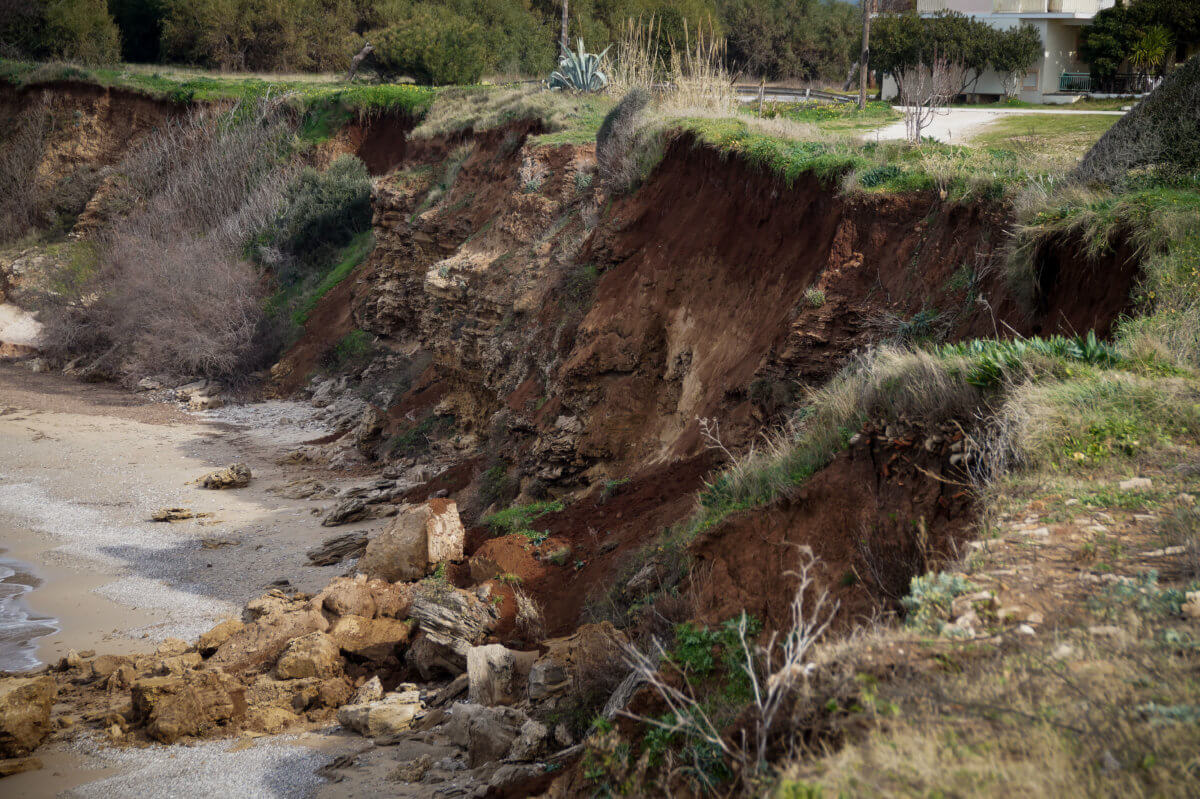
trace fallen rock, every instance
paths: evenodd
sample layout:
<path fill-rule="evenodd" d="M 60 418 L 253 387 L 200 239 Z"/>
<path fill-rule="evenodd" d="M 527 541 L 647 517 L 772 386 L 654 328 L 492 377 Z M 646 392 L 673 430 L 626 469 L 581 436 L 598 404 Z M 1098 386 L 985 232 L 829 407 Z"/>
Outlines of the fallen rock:
<path fill-rule="evenodd" d="M 547 749 L 550 737 L 550 733 L 546 726 L 535 720 L 531 719 L 523 724 L 516 739 L 512 743 L 508 755 L 509 759 L 519 761 L 531 761 L 540 758 Z"/>
<path fill-rule="evenodd" d="M 10 758 L 26 755 L 36 749 L 50 732 L 50 712 L 57 694 L 57 687 L 54 679 L 48 676 L 32 678 L 20 678 L 16 677 L 0 679 L 0 756 Z"/>
<path fill-rule="evenodd" d="M 1200 591 L 1192 591 L 1185 594 L 1185 602 L 1182 606 L 1181 610 L 1184 616 L 1193 620 L 1200 621 Z"/>
<path fill-rule="evenodd" d="M 409 661 L 424 675 L 434 667 L 448 665 L 450 674 L 454 675 L 465 671 L 467 654 L 471 647 L 479 644 L 494 627 L 498 616 L 497 610 L 491 603 L 482 601 L 473 593 L 435 584 L 421 586 L 415 591 L 409 614 L 417 623 L 423 634 L 409 649 Z"/>
<path fill-rule="evenodd" d="M 487 706 L 516 704 L 524 696 L 531 667 L 539 656 L 538 652 L 520 652 L 509 649 L 499 644 L 471 647 L 466 656 L 467 671 L 469 682 L 469 699 L 471 703 Z"/>
<path fill-rule="evenodd" d="M 321 521 L 322 526 L 332 527 L 360 520 L 366 518 L 368 511 L 366 502 L 360 498 L 352 497 L 337 504 Z"/>
<path fill-rule="evenodd" d="M 381 682 L 378 676 L 373 676 L 372 678 L 357 689 L 354 695 L 351 703 L 357 705 L 362 704 L 366 704 L 378 701 L 383 697 L 383 690 Z"/>
<path fill-rule="evenodd" d="M 1153 487 L 1153 481 L 1148 478 L 1133 478 L 1124 481 L 1120 481 L 1118 485 L 1121 491 L 1128 491 L 1151 490 Z"/>
<path fill-rule="evenodd" d="M 306 554 L 310 564 L 317 566 L 323 566 L 334 565 L 346 559 L 359 558 L 365 551 L 369 537 L 367 533 L 357 531 L 329 538 L 320 545 L 309 549 Z"/>
<path fill-rule="evenodd" d="M 332 677 L 342 670 L 343 664 L 339 648 L 333 637 L 323 632 L 314 632 L 291 641 L 279 658 L 275 667 L 275 677 L 282 680 L 319 677 L 324 678 Z"/>
<path fill-rule="evenodd" d="M 398 650 L 408 641 L 412 627 L 411 623 L 389 618 L 368 618 L 351 614 L 338 619 L 329 632 L 329 636 L 342 651 L 361 659 L 382 662 L 389 656 L 398 654 Z"/>
<path fill-rule="evenodd" d="M 246 627 L 243 622 L 233 619 L 228 619 L 219 623 L 208 631 L 200 635 L 197 641 L 197 649 L 203 655 L 208 656 L 215 652 L 218 648 L 232 637 L 242 631 Z"/>
<path fill-rule="evenodd" d="M 410 784 L 419 783 L 428 771 L 432 768 L 433 762 L 430 755 L 426 754 L 399 765 L 387 775 L 387 780 Z"/>
<path fill-rule="evenodd" d="M 192 411 L 201 411 L 214 409 L 223 407 L 225 403 L 219 396 L 204 394 L 193 394 L 188 401 L 188 409 Z"/>
<path fill-rule="evenodd" d="M 247 711 L 246 723 L 247 727 L 255 731 L 270 734 L 278 734 L 288 729 L 299 722 L 300 718 L 294 713 L 286 709 L 273 706 L 252 707 Z"/>
<path fill-rule="evenodd" d="M 339 722 L 345 727 L 371 738 L 397 734 L 410 728 L 413 720 L 423 709 L 417 686 L 409 684 L 401 684 L 397 692 L 391 693 L 379 701 L 362 704 L 348 705 L 339 709 L 337 716 Z"/>
<path fill-rule="evenodd" d="M 412 588 L 405 584 L 395 584 L 379 579 L 367 579 L 365 575 L 358 575 L 353 578 L 336 578 L 316 596 L 312 604 L 335 616 L 352 615 L 369 618 L 380 617 L 403 619 L 408 617 L 412 599 Z"/>
<path fill-rule="evenodd" d="M 152 513 L 151 517 L 151 521 L 158 522 L 172 522 L 197 518 L 204 518 L 211 517 L 212 513 L 202 512 L 200 513 L 194 512 L 187 508 L 173 507 L 161 509 Z"/>
<path fill-rule="evenodd" d="M 217 490 L 243 487 L 249 484 L 252 476 L 251 470 L 247 465 L 240 463 L 234 463 L 227 467 L 210 473 L 201 477 L 199 483 L 203 488 Z"/>
<path fill-rule="evenodd" d="M 358 571 L 371 577 L 377 577 L 390 582 L 416 580 L 424 576 L 440 562 L 462 560 L 465 532 L 454 502 L 443 499 L 432 499 L 424 503 L 401 508 L 392 522 L 387 528 L 368 542 L 366 549 L 358 564 Z"/>
<path fill-rule="evenodd" d="M 500 707 L 490 708 L 475 704 L 459 703 L 452 708 L 450 721 L 445 725 L 445 733 L 452 742 L 468 751 L 468 765 L 472 768 L 505 758 L 528 718 L 523 712 L 511 707 Z"/>
<path fill-rule="evenodd" d="M 246 711 L 244 691 L 232 678 L 218 670 L 188 672 L 180 676 L 151 677 L 137 680 L 131 690 L 134 718 L 146 723 L 146 731 L 149 736 L 163 743 L 173 743 L 182 736 L 202 734 L 218 723 L 243 717 Z"/>
<path fill-rule="evenodd" d="M 290 599 L 278 592 L 272 592 L 249 603 L 244 611 L 244 627 L 219 645 L 208 661 L 209 665 L 222 667 L 231 672 L 240 671 L 252 667 L 274 663 L 292 640 L 316 632 L 326 632 L 330 623 L 319 610 L 308 607 L 302 602 Z"/>

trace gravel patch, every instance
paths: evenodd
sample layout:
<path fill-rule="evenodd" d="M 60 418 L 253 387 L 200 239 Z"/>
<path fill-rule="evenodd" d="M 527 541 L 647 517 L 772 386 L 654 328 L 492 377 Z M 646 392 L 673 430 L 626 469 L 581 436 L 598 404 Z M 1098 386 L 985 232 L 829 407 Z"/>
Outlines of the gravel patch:
<path fill-rule="evenodd" d="M 246 429 L 247 433 L 259 438 L 281 444 L 299 444 L 331 433 L 324 410 L 307 403 L 284 400 L 269 400 L 263 402 L 239 405 L 230 405 L 207 411 L 197 411 L 192 415 L 209 422 L 223 423 Z"/>
<path fill-rule="evenodd" d="M 299 799 L 310 796 L 325 781 L 314 772 L 333 758 L 295 742 L 296 736 L 281 736 L 259 741 L 245 749 L 245 741 L 214 741 L 185 746 L 156 746 L 124 749 L 98 747 L 92 738 L 79 739 L 75 748 L 101 761 L 101 765 L 127 769 L 124 773 L 85 784 L 59 795 L 73 799 L 196 799 L 200 797 L 221 797 L 225 799 Z"/>

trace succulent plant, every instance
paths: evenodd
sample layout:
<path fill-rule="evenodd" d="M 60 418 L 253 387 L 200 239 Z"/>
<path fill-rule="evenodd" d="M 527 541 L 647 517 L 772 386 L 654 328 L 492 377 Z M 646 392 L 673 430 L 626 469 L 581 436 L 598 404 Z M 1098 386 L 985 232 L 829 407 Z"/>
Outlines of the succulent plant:
<path fill-rule="evenodd" d="M 582 92 L 599 92 L 608 84 L 608 78 L 599 68 L 604 55 L 608 52 L 608 47 L 600 55 L 585 52 L 583 40 L 581 38 L 578 42 L 578 52 L 572 52 L 564 47 L 558 70 L 552 73 L 547 82 L 550 89 L 563 89 Z"/>

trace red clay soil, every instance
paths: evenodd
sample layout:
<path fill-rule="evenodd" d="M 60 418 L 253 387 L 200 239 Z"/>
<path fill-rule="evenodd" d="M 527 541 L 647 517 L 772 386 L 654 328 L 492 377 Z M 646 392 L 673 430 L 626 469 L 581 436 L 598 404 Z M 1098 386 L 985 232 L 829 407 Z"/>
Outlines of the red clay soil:
<path fill-rule="evenodd" d="M 593 458 L 637 463 L 660 453 L 683 457 L 699 451 L 696 418 L 718 418 L 730 443 L 745 443 L 762 426 L 748 395 L 756 379 L 813 384 L 825 381 L 853 351 L 896 331 L 896 324 L 923 310 L 941 315 L 950 338 L 1107 329 L 1127 306 L 1133 271 L 1123 251 L 1096 265 L 1060 253 L 1041 306 L 1031 314 L 1021 310 L 1001 275 L 1009 213 L 995 206 L 947 204 L 932 194 L 845 197 L 810 176 L 789 189 L 767 173 L 683 138 L 675 142 L 646 186 L 616 208 L 608 224 L 590 241 L 579 260 L 607 267 L 560 376 L 566 393 L 597 398 L 580 450 Z M 976 273 L 974 295 L 956 277 L 964 270 Z M 806 302 L 805 292 L 813 287 L 824 292 L 823 304 Z"/>
<path fill-rule="evenodd" d="M 695 507 L 694 494 L 713 465 L 710 457 L 706 455 L 687 460 L 654 466 L 612 490 L 605 500 L 599 490 L 568 505 L 563 511 L 542 516 L 533 522 L 534 529 L 549 531 L 548 539 L 537 547 L 518 534 L 493 539 L 485 526 L 468 530 L 467 552 L 476 561 L 490 561 L 500 573 L 517 574 L 523 588 L 536 598 L 543 607 L 548 635 L 566 634 L 575 628 L 586 603 L 607 591 L 631 553 L 646 545 L 658 532 L 687 516 Z M 547 557 L 565 546 L 571 548 L 559 566 Z"/>
<path fill-rule="evenodd" d="M 840 605 L 838 624 L 848 626 L 881 609 L 894 608 L 912 577 L 925 572 L 961 544 L 974 518 L 975 499 L 960 468 L 949 466 L 949 440 L 929 453 L 920 434 L 889 440 L 879 434 L 867 435 L 804 484 L 793 497 L 786 497 L 766 508 L 737 514 L 698 537 L 690 548 L 696 559 L 692 573 L 693 589 L 700 598 L 702 618 L 714 624 L 746 610 L 774 630 L 790 623 L 790 602 L 796 582 L 788 572 L 796 568 L 799 546 L 810 546 L 821 563 L 818 581 Z"/>

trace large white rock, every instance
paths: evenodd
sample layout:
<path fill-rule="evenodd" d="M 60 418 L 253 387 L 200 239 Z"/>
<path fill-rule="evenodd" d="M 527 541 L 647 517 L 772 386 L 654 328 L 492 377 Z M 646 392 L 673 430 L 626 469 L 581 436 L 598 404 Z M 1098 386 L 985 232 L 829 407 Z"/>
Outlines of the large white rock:
<path fill-rule="evenodd" d="M 423 708 L 418 689 L 412 684 L 402 684 L 397 692 L 389 693 L 380 701 L 342 706 L 337 715 L 338 721 L 345 727 L 371 738 L 395 734 L 408 729 L 417 715 Z"/>
<path fill-rule="evenodd" d="M 467 671 L 469 682 L 469 702 L 483 706 L 512 705 L 520 701 L 525 693 L 531 667 L 540 654 L 536 651 L 522 652 L 509 649 L 499 644 L 472 647 L 467 653 Z"/>
<path fill-rule="evenodd" d="M 444 499 L 432 499 L 422 504 L 404 507 L 384 530 L 368 542 L 365 552 L 358 564 L 358 571 L 370 577 L 383 579 L 390 582 L 416 580 L 422 578 L 441 562 L 462 560 L 465 534 L 455 502 Z"/>

